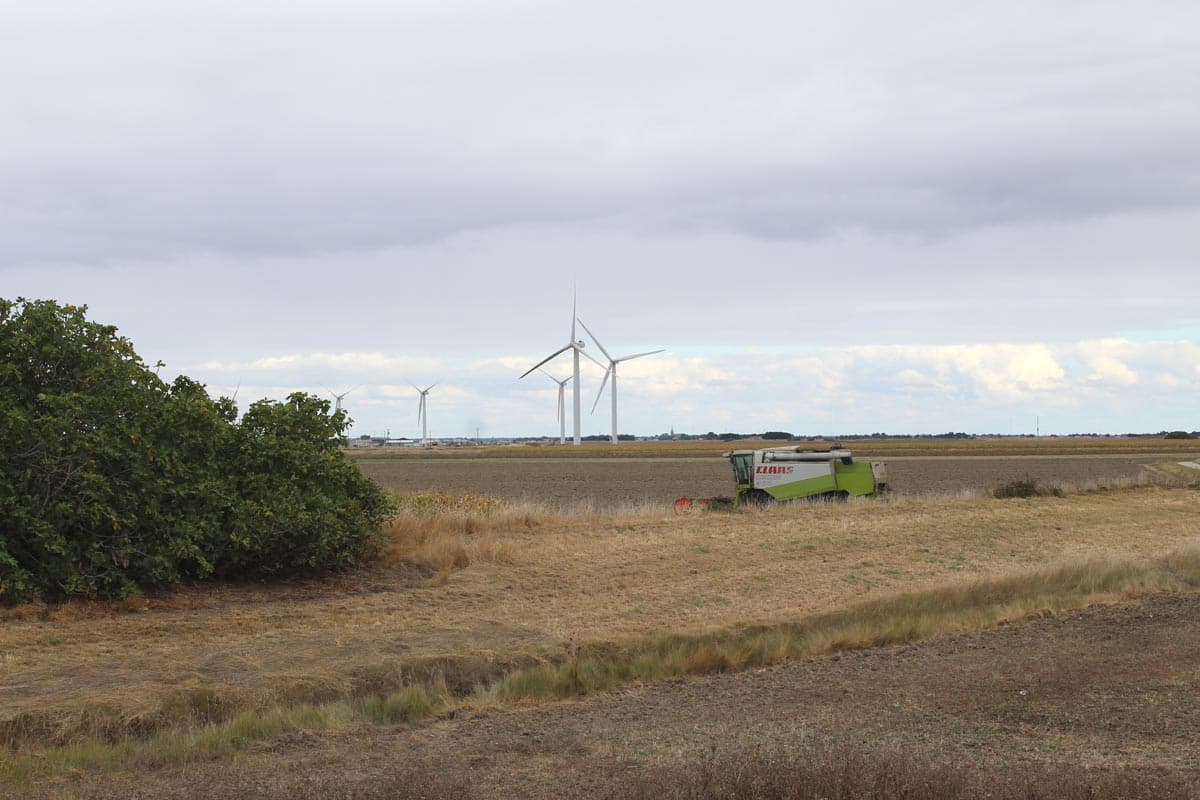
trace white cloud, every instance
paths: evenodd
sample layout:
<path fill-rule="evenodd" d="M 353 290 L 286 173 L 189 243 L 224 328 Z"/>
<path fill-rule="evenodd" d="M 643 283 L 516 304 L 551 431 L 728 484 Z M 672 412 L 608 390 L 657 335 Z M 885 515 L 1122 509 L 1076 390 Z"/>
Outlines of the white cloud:
<path fill-rule="evenodd" d="M 354 352 L 334 353 L 298 353 L 270 356 L 244 361 L 208 361 L 197 368 L 207 374 L 218 374 L 227 376 L 264 375 L 286 375 L 319 374 L 334 382 L 346 375 L 370 376 L 376 380 L 396 379 L 408 375 L 418 376 L 431 374 L 445 369 L 444 363 L 435 358 L 391 355 L 376 352 L 358 353 Z"/>
<path fill-rule="evenodd" d="M 981 344 L 971 345 L 908 346 L 900 345 L 855 347 L 847 350 L 857 361 L 860 369 L 870 370 L 873 375 L 879 368 L 917 376 L 921 379 L 915 384 L 939 392 L 957 391 L 975 393 L 985 397 L 1013 399 L 1058 388 L 1065 373 L 1050 347 L 1043 344 Z"/>
<path fill-rule="evenodd" d="M 1065 432 L 1163 429 L 1157 420 L 1172 415 L 1175 427 L 1195 428 L 1186 418 L 1194 409 L 1193 397 L 1200 388 L 1199 347 L 1181 342 L 1143 343 L 1110 338 L 1065 344 L 881 345 L 795 351 L 727 353 L 702 358 L 665 353 L 620 365 L 622 432 L 659 433 L 671 426 L 688 431 L 785 429 L 796 433 L 992 431 L 1004 433 L 1014 417 L 1055 416 Z M 431 414 L 445 436 L 485 427 L 490 435 L 552 432 L 558 391 L 549 380 L 519 380 L 512 366 L 528 364 L 526 356 L 499 355 L 462 363 L 438 362 L 440 382 L 430 395 Z M 407 383 L 380 378 L 380 365 L 410 362 L 404 357 L 375 353 L 283 354 L 238 363 L 236 372 L 244 381 L 239 398 L 280 397 L 299 388 L 327 395 L 320 383 L 308 379 L 311 369 L 336 362 L 347 386 L 362 384 L 344 401 L 360 432 L 415 430 L 416 391 Z M 584 432 L 605 432 L 609 426 L 606 398 L 590 413 L 603 372 L 594 366 L 583 374 Z M 1148 409 L 1138 373 L 1152 374 L 1161 396 Z M 229 395 L 232 388 L 226 380 L 213 384 Z M 294 384 L 279 379 L 294 375 Z"/>
<path fill-rule="evenodd" d="M 1092 372 L 1085 378 L 1090 382 L 1096 384 L 1131 386 L 1138 382 L 1138 375 L 1122 359 L 1132 352 L 1131 342 L 1119 339 L 1107 339 L 1081 343 L 1076 350 Z"/>
<path fill-rule="evenodd" d="M 777 239 L 811 239 L 857 229 L 926 237 L 1016 222 L 1081 219 L 1118 213 L 1194 207 L 1198 156 L 1196 9 L 1176 0 L 1147 0 L 1135 10 L 1111 0 L 965 6 L 940 0 L 904 5 L 864 0 L 826 8 L 771 1 L 739 6 L 620 2 L 510 3 L 490 9 L 456 3 L 383 5 L 374 2 L 180 5 L 124 0 L 115 7 L 69 2 L 15 4 L 0 35 L 0 72 L 26 78 L 0 85 L 5 144 L 0 160 L 0 264 L 165 260 L 187 252 L 289 255 L 387 249 L 508 226 L 611 223 L 646 232 L 696 228 Z"/>

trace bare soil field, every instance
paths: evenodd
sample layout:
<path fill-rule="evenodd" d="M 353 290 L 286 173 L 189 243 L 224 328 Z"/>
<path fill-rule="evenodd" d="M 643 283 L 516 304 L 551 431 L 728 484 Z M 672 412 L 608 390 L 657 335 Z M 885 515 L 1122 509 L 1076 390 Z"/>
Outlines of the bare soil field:
<path fill-rule="evenodd" d="M 705 497 L 733 495 L 733 475 L 728 461 L 717 456 L 706 458 L 452 458 L 375 458 L 359 461 L 363 473 L 384 487 L 400 491 L 439 490 L 450 492 L 492 495 L 519 502 L 541 503 L 553 507 L 593 506 L 598 509 L 643 505 L 667 507 L 679 496 Z M 1146 466 L 1165 460 L 1163 455 L 1130 456 L 1121 454 L 1039 455 L 891 456 L 886 459 L 892 491 L 907 495 L 953 495 L 965 492 L 986 493 L 1003 482 L 1027 478 L 1058 485 L 1084 485 L 1138 479 Z"/>
<path fill-rule="evenodd" d="M 1154 595 L 1139 603 L 1093 607 L 1069 614 L 911 646 L 861 651 L 743 673 L 712 676 L 600 694 L 578 701 L 470 715 L 426 726 L 308 737 L 259 747 L 235 766 L 201 765 L 94 788 L 94 797 L 318 797 L 349 786 L 358 797 L 388 797 L 408 768 L 431 779 L 451 775 L 466 785 L 455 796 L 478 798 L 539 798 L 627 796 L 618 788 L 649 771 L 704 759 L 707 753 L 762 748 L 780 752 L 817 741 L 847 741 L 864 748 L 895 748 L 974 775 L 980 798 L 1032 773 L 1075 770 L 1094 775 L 1123 774 L 1174 780 L 1192 789 L 1177 797 L 1200 797 L 1200 764 L 1196 762 L 1195 738 L 1200 716 L 1200 595 Z"/>

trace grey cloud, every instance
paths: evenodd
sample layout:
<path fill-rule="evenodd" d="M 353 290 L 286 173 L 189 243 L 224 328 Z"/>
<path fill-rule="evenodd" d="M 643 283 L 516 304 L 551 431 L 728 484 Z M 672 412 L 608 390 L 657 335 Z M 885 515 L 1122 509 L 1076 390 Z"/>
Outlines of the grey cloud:
<path fill-rule="evenodd" d="M 967 368 L 934 359 L 860 358 L 856 346 L 1047 345 L 1067 372 L 1063 422 L 1098 428 L 1102 408 L 1120 429 L 1181 426 L 1194 403 L 1194 349 L 1138 351 L 1127 363 L 1122 349 L 1075 351 L 1061 344 L 1123 336 L 1135 342 L 1196 340 L 1200 246 L 1200 11 L 1184 1 L 972 4 L 937 0 L 906 4 L 861 0 L 836 6 L 760 1 L 725 7 L 690 3 L 385 2 L 381 0 L 181 3 L 0 2 L 0 293 L 91 304 L 94 318 L 119 325 L 145 357 L 220 385 L 270 388 L 363 383 L 403 387 L 409 365 L 441 369 L 462 395 L 440 397 L 438 419 L 517 432 L 552 424 L 552 386 L 526 386 L 515 377 L 566 335 L 572 284 L 578 284 L 580 315 L 616 350 L 668 348 L 680 364 L 710 366 L 701 385 L 681 371 L 629 383 L 632 429 L 743 427 L 1003 431 L 997 420 L 1038 411 L 988 406 L 989 388 Z M 367 389 L 355 400 L 368 428 L 415 416 L 408 398 Z M 788 401 L 816 381 L 841 395 L 791 422 Z M 261 358 L 313 354 L 381 354 L 383 362 L 311 360 L 296 368 Z M 1068 408 L 1086 390 L 1092 410 Z"/>
<path fill-rule="evenodd" d="M 967 12 L 958 4 L 851 3 L 837 13 L 779 2 L 703 12 L 684 4 L 572 4 L 569 9 L 517 3 L 483 9 L 452 4 L 218 4 L 199 10 L 131 2 L 102 13 L 84 3 L 60 12 L 22 3 L 0 45 L 0 68 L 25 80 L 5 83 L 0 164 L 0 264 L 166 258 L 197 252 L 290 255 L 412 245 L 505 226 L 597 222 L 637 230 L 712 229 L 783 238 L 814 238 L 856 229 L 926 236 L 1024 220 L 1067 220 L 1113 212 L 1194 207 L 1200 175 L 1200 49 L 1194 45 L 1200 17 L 1188 4 L 1158 1 L 1133 12 L 1117 3 L 1017 4 Z"/>

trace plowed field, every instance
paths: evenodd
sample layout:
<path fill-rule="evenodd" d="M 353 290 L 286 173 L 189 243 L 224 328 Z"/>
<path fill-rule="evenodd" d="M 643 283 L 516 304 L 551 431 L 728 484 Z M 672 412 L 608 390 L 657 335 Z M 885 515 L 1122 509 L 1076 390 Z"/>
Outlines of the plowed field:
<path fill-rule="evenodd" d="M 484 494 L 554 506 L 592 503 L 599 508 L 627 505 L 666 505 L 679 496 L 704 497 L 733 494 L 733 480 L 729 463 L 722 458 L 541 459 L 493 458 L 424 459 L 408 457 L 403 459 L 361 461 L 362 472 L 387 488 L 407 491 L 436 489 L 458 494 Z M 1029 477 L 1047 483 L 1080 485 L 1138 478 L 1145 465 L 1163 460 L 1164 456 L 1092 455 L 1058 456 L 1042 455 L 1013 456 L 950 456 L 887 458 L 888 471 L 892 490 L 909 495 L 951 495 L 966 492 L 985 493 L 1002 482 Z"/>

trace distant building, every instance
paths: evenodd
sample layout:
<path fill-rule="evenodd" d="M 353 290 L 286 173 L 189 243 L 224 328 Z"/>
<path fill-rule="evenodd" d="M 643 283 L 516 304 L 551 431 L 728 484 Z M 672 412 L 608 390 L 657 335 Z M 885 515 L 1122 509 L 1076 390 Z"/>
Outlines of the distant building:
<path fill-rule="evenodd" d="M 406 438 L 396 438 L 373 436 L 364 434 L 348 441 L 349 447 L 359 448 L 382 447 L 398 447 L 415 446 L 419 442 Z"/>

